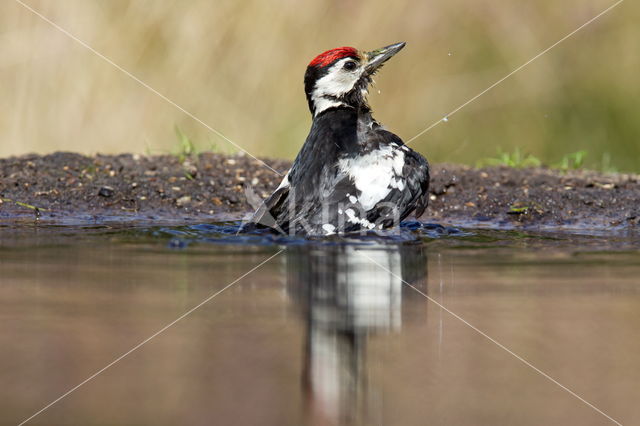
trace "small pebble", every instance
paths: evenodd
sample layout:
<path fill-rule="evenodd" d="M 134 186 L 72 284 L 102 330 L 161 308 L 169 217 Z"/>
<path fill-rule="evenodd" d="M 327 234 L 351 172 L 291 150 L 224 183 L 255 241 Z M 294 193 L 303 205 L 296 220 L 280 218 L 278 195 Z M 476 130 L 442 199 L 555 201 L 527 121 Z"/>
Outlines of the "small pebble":
<path fill-rule="evenodd" d="M 109 186 L 104 186 L 100 188 L 98 192 L 98 195 L 104 197 L 111 197 L 114 193 L 115 192 L 114 188 L 113 188 Z"/>
<path fill-rule="evenodd" d="M 596 183 L 595 186 L 597 186 L 603 189 L 612 189 L 616 186 L 612 183 Z"/>
<path fill-rule="evenodd" d="M 184 196 L 182 197 L 181 197 L 176 200 L 176 204 L 181 207 L 182 207 L 191 203 L 191 197 L 189 196 Z"/>

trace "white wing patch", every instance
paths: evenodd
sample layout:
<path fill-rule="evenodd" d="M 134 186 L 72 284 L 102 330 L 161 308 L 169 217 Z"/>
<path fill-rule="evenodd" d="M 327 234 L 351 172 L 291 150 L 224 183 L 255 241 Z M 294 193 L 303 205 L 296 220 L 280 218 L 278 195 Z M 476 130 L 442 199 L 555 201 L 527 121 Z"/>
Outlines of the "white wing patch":
<path fill-rule="evenodd" d="M 325 232 L 325 235 L 331 235 L 335 233 L 335 226 L 331 224 L 325 224 L 321 226 Z"/>
<path fill-rule="evenodd" d="M 402 175 L 405 155 L 403 151 L 399 150 L 397 145 L 393 144 L 383 148 L 355 158 L 347 158 L 339 160 L 338 166 L 340 171 L 350 176 L 360 193 L 357 199 L 364 210 L 371 210 L 375 205 L 386 197 L 394 188 L 402 191 L 406 187 Z"/>
<path fill-rule="evenodd" d="M 362 226 L 369 229 L 373 229 L 375 228 L 375 224 L 369 221 L 365 218 L 360 218 L 356 215 L 354 210 L 350 208 L 349 208 L 345 210 L 345 214 L 347 215 L 347 221 L 351 223 L 363 225 Z"/>
<path fill-rule="evenodd" d="M 284 188 L 290 186 L 289 176 L 289 172 L 287 172 L 280 184 L 276 190 L 276 191 L 282 188 Z"/>

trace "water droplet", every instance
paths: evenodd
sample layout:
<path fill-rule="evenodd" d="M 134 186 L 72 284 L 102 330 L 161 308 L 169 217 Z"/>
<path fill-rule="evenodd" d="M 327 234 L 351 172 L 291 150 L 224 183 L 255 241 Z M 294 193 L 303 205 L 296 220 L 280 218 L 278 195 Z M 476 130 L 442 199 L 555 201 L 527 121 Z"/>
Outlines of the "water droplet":
<path fill-rule="evenodd" d="M 449 51 L 448 56 L 452 56 L 452 53 L 450 52 Z"/>
<path fill-rule="evenodd" d="M 377 90 L 378 94 L 381 94 L 381 90 L 379 89 Z"/>
<path fill-rule="evenodd" d="M 446 116 L 441 120 L 444 122 L 448 122 L 449 120 L 447 116 Z"/>

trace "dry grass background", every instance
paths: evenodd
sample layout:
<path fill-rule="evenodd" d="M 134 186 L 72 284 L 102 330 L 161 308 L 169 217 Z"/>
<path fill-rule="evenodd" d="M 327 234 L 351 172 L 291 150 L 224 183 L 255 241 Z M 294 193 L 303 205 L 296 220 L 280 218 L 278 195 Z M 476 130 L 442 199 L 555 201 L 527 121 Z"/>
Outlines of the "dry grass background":
<path fill-rule="evenodd" d="M 302 87 L 303 72 L 310 59 L 323 50 L 347 44 L 366 50 L 403 40 L 409 45 L 380 72 L 371 99 L 377 118 L 406 140 L 612 4 L 613 0 L 496 0 L 360 1 L 116 0 L 24 0 L 33 7 L 255 155 L 293 158 L 311 125 Z M 587 165 L 598 168 L 608 161 L 619 170 L 640 171 L 640 4 L 629 0 L 414 142 L 413 146 L 433 161 L 474 163 L 481 158 L 495 156 L 498 147 L 508 152 L 518 147 L 551 164 L 569 151 L 588 150 Z M 0 2 L 0 156 L 61 150 L 89 153 L 140 152 L 170 152 L 177 145 L 173 127 L 177 125 L 203 150 L 236 151 L 232 146 L 12 0 Z"/>

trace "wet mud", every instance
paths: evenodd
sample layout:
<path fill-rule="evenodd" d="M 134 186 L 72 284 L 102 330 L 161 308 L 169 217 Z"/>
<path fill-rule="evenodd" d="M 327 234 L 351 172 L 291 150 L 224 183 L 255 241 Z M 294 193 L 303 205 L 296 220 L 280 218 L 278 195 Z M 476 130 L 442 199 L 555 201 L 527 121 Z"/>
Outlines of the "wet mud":
<path fill-rule="evenodd" d="M 245 190 L 249 187 L 260 197 L 267 197 L 282 178 L 258 161 L 247 156 L 206 153 L 187 159 L 169 155 L 149 156 L 128 154 L 87 156 L 71 153 L 55 153 L 48 155 L 28 155 L 0 160 L 0 220 L 6 224 L 18 220 L 31 220 L 37 216 L 41 220 L 64 222 L 72 219 L 85 220 L 108 218 L 154 221 L 199 221 L 240 218 L 253 209 L 246 200 Z M 448 164 L 433 164 L 430 206 L 420 220 L 461 226 L 499 228 L 550 228 L 615 229 L 640 228 L 640 176 L 629 174 L 606 174 L 583 170 L 563 172 L 544 168 L 517 169 L 504 167 L 477 168 Z M 270 167 L 284 175 L 291 163 L 285 160 L 263 159 Z"/>

